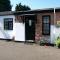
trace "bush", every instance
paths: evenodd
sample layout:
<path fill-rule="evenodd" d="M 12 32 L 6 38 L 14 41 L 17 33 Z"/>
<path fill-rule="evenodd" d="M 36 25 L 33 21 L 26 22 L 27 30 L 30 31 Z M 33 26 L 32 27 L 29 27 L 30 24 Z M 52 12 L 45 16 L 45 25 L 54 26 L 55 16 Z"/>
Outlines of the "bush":
<path fill-rule="evenodd" d="M 55 41 L 55 43 L 56 47 L 60 48 L 60 37 L 58 37 Z"/>
<path fill-rule="evenodd" d="M 45 44 L 44 40 L 40 40 L 40 45 L 43 46 L 44 46 L 44 42 Z"/>
<path fill-rule="evenodd" d="M 43 46 L 47 44 L 48 43 L 47 40 L 42 39 L 41 41 L 40 39 L 40 45 Z"/>

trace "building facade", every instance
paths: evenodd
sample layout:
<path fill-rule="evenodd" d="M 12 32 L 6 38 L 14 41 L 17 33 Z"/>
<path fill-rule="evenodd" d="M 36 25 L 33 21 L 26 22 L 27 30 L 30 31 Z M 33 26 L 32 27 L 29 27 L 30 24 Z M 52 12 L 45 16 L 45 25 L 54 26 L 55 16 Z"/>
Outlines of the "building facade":
<path fill-rule="evenodd" d="M 23 11 L 11 12 L 9 13 L 5 12 L 1 12 L 0 15 L 0 38 L 9 39 L 15 38 L 13 39 L 16 41 L 28 41 L 29 40 L 38 41 L 42 39 L 47 40 L 49 44 L 50 43 L 54 43 L 54 42 L 59 35 L 60 37 L 60 29 L 59 25 L 60 19 L 60 8 L 55 8 L 57 9 L 51 8 L 47 9 L 43 9 L 39 10 L 41 9 L 37 10 Z"/>

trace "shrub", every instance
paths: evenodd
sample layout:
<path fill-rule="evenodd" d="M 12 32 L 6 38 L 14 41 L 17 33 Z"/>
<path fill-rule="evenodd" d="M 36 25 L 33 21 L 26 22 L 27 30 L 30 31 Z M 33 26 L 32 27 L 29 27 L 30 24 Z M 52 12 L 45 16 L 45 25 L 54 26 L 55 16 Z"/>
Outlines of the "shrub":
<path fill-rule="evenodd" d="M 57 37 L 56 41 L 55 39 L 55 43 L 56 47 L 60 48 L 60 37 Z"/>
<path fill-rule="evenodd" d="M 44 46 L 44 42 L 45 44 L 44 40 L 40 40 L 40 45 L 43 46 Z"/>
<path fill-rule="evenodd" d="M 42 39 L 41 41 L 40 39 L 40 45 L 43 46 L 47 44 L 48 43 L 47 40 Z"/>

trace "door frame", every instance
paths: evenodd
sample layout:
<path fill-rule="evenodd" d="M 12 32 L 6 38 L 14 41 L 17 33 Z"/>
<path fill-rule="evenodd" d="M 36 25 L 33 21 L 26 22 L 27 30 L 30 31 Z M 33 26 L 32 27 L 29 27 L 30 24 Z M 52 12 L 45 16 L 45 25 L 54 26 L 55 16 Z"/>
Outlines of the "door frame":
<path fill-rule="evenodd" d="M 36 16 L 35 15 L 27 15 L 27 16 L 25 16 L 25 40 L 35 40 L 35 21 L 36 21 Z M 32 36 L 29 39 L 26 32 L 27 30 L 26 30 L 26 23 L 28 19 L 28 21 L 33 19 L 33 23 L 34 23 L 33 26 L 31 28 L 33 28 L 34 30 L 33 30 L 30 32 Z M 31 33 L 31 32 L 34 31 L 33 33 Z M 33 34 L 33 35 L 32 34 Z"/>

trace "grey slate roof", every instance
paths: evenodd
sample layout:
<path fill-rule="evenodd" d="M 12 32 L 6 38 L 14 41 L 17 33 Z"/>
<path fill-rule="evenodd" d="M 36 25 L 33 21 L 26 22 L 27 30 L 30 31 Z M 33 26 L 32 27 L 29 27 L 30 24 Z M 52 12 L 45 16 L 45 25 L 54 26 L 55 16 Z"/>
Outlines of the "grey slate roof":
<path fill-rule="evenodd" d="M 38 12 L 47 11 L 45 12 L 50 11 L 54 11 L 54 9 L 54 8 L 46 8 L 44 9 L 38 9 L 34 10 L 22 11 L 10 11 L 0 12 L 0 16 L 9 15 L 13 15 L 19 13 L 19 14 L 23 14 L 26 13 L 24 14 L 28 13 L 35 12 L 33 13 Z M 56 9 L 55 7 L 56 12 L 59 11 L 60 13 L 60 7 L 57 7 Z"/>
<path fill-rule="evenodd" d="M 0 16 L 5 15 L 14 15 L 14 11 L 7 11 L 3 12 L 0 12 Z"/>

